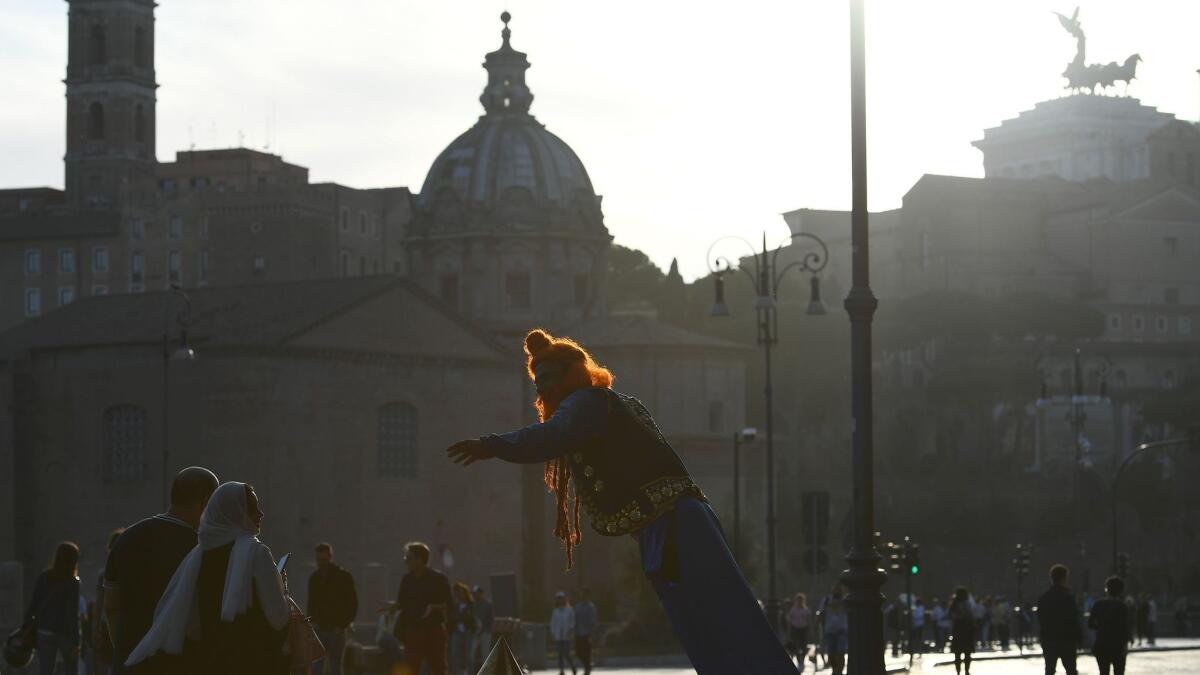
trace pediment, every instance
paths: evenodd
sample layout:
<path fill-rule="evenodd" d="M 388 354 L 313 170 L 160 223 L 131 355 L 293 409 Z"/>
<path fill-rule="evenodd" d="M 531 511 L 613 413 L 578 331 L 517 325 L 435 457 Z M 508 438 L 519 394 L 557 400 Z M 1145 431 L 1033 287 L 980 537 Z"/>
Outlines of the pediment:
<path fill-rule="evenodd" d="M 1183 222 L 1200 224 L 1200 199 L 1178 188 L 1171 188 L 1132 205 L 1117 214 L 1119 220 L 1142 221 Z"/>

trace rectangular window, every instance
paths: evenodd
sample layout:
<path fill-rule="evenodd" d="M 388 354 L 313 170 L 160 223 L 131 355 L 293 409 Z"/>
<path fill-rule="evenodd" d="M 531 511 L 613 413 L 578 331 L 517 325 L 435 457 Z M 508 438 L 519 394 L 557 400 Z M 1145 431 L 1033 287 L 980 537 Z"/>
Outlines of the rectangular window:
<path fill-rule="evenodd" d="M 1155 324 L 1157 332 L 1162 333 L 1166 333 L 1168 330 L 1168 321 L 1167 317 L 1163 316 L 1158 316 L 1155 320 Z"/>
<path fill-rule="evenodd" d="M 129 286 L 129 293 L 141 293 L 145 291 L 145 286 L 141 283 L 131 283 Z"/>
<path fill-rule="evenodd" d="M 175 284 L 181 283 L 182 271 L 182 259 L 180 251 L 171 250 L 168 255 L 168 278 L 170 283 Z"/>
<path fill-rule="evenodd" d="M 378 411 L 377 447 L 377 471 L 379 476 L 413 478 L 417 477 L 417 447 L 416 410 L 412 405 L 405 403 L 391 403 L 381 406 Z"/>
<path fill-rule="evenodd" d="M 169 237 L 176 240 L 181 239 L 183 230 L 183 220 L 181 216 L 175 215 L 170 217 L 169 226 Z"/>
<path fill-rule="evenodd" d="M 72 287 L 60 287 L 58 290 L 58 302 L 59 306 L 63 306 L 72 302 L 75 298 L 75 289 Z"/>
<path fill-rule="evenodd" d="M 1122 319 L 1121 315 L 1117 314 L 1110 314 L 1108 317 L 1108 328 L 1111 330 L 1120 330 L 1122 325 Z"/>
<path fill-rule="evenodd" d="M 39 288 L 26 288 L 24 293 L 25 297 L 25 316 L 30 317 L 38 316 L 41 312 L 41 292 Z"/>
<path fill-rule="evenodd" d="M 199 274 L 199 283 L 202 284 L 207 283 L 209 270 L 209 251 L 206 249 L 199 252 L 199 260 L 198 264 Z"/>
<path fill-rule="evenodd" d="M 587 274 L 577 274 L 574 279 L 574 296 L 575 304 L 580 307 L 586 306 L 588 302 L 588 283 L 589 279 Z"/>
<path fill-rule="evenodd" d="M 28 210 L 29 206 L 29 200 L 26 198 L 22 198 L 18 200 L 18 210 L 23 211 Z"/>
<path fill-rule="evenodd" d="M 94 247 L 92 253 L 92 271 L 96 273 L 106 273 L 109 269 L 109 253 L 107 247 Z"/>
<path fill-rule="evenodd" d="M 528 309 L 532 306 L 531 287 L 531 280 L 528 271 L 508 272 L 505 279 L 505 290 L 506 306 L 511 309 Z"/>
<path fill-rule="evenodd" d="M 24 259 L 25 263 L 25 275 L 37 275 L 41 273 L 41 258 L 39 249 L 29 249 L 25 251 Z"/>
<path fill-rule="evenodd" d="M 259 255 L 253 258 L 253 271 L 256 275 L 261 273 L 265 271 L 266 263 L 265 256 Z"/>
<path fill-rule="evenodd" d="M 1164 303 L 1170 305 L 1175 305 L 1179 304 L 1179 288 L 1166 288 L 1164 291 Z"/>
<path fill-rule="evenodd" d="M 65 249 L 60 249 L 58 253 L 59 272 L 65 274 L 75 273 L 75 254 L 74 249 L 67 248 Z"/>
<path fill-rule="evenodd" d="M 172 193 L 176 190 L 176 180 L 167 178 L 169 179 L 162 179 L 160 182 L 160 186 L 163 192 Z"/>
<path fill-rule="evenodd" d="M 130 264 L 130 280 L 132 284 L 140 284 L 144 283 L 144 254 L 138 250 L 131 253 Z"/>
<path fill-rule="evenodd" d="M 360 212 L 360 234 L 367 234 L 367 216 L 365 212 Z"/>
<path fill-rule="evenodd" d="M 1145 325 L 1143 316 L 1139 315 L 1135 315 L 1133 318 L 1133 328 L 1134 332 L 1140 333 L 1144 331 Z"/>
<path fill-rule="evenodd" d="M 928 233 L 923 231 L 919 235 L 919 240 L 920 256 L 919 260 L 921 269 L 927 269 L 930 261 L 931 253 L 931 246 Z"/>
<path fill-rule="evenodd" d="M 145 235 L 145 224 L 143 220 L 139 219 L 135 219 L 131 221 L 131 239 L 138 240 L 144 239 Z"/>
<path fill-rule="evenodd" d="M 347 209 L 342 209 L 340 216 L 340 228 L 343 232 L 348 231 L 349 225 L 349 214 Z"/>
<path fill-rule="evenodd" d="M 457 274 L 451 273 L 441 275 L 440 282 L 439 294 L 442 301 L 447 305 L 456 309 L 459 307 L 459 278 Z"/>
<path fill-rule="evenodd" d="M 1178 332 L 1182 335 L 1191 335 L 1191 317 L 1179 317 L 1178 322 Z"/>
<path fill-rule="evenodd" d="M 96 285 L 92 287 L 92 296 L 104 296 L 109 294 L 109 288 L 105 285 Z"/>
<path fill-rule="evenodd" d="M 360 256 L 359 264 L 358 269 L 358 276 L 366 276 L 366 261 L 365 257 Z"/>
<path fill-rule="evenodd" d="M 209 218 L 206 214 L 200 217 L 199 228 L 199 238 L 205 240 L 209 238 Z"/>

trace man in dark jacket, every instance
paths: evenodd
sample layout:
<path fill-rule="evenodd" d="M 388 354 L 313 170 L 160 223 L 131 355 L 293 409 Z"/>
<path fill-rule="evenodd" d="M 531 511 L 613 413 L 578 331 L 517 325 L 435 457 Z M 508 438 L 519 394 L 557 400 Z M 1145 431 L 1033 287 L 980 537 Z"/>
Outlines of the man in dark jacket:
<path fill-rule="evenodd" d="M 1088 620 L 1088 626 L 1096 631 L 1096 637 L 1092 650 L 1100 671 L 1100 675 L 1109 675 L 1110 671 L 1115 675 L 1124 675 L 1128 644 L 1132 633 L 1132 624 L 1127 606 L 1121 597 L 1124 590 L 1124 582 L 1120 577 L 1114 576 L 1106 580 L 1105 585 L 1107 596 L 1094 604 Z"/>
<path fill-rule="evenodd" d="M 315 549 L 317 568 L 309 578 L 307 611 L 326 650 L 326 655 L 314 673 L 318 675 L 341 675 L 346 641 L 346 633 L 357 615 L 358 601 L 355 585 L 352 575 L 333 561 L 333 547 L 328 543 L 319 543 Z"/>
<path fill-rule="evenodd" d="M 1076 651 L 1082 640 L 1082 632 L 1078 607 L 1068 585 L 1069 570 L 1065 565 L 1055 564 L 1050 571 L 1052 586 L 1038 600 L 1037 611 L 1040 628 L 1046 675 L 1053 675 L 1060 659 L 1067 675 L 1077 675 L 1076 662 Z"/>

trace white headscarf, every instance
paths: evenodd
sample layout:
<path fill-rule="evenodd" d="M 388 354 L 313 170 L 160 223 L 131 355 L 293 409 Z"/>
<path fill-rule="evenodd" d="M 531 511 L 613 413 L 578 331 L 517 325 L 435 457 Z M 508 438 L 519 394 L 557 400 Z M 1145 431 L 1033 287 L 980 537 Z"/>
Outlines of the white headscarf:
<path fill-rule="evenodd" d="M 257 530 L 247 510 L 246 484 L 238 482 L 227 482 L 217 487 L 203 513 L 198 531 L 198 544 L 181 562 L 156 608 L 152 626 L 127 659 L 126 665 L 131 666 L 144 660 L 161 650 L 171 654 L 181 654 L 184 638 L 198 626 L 198 611 L 196 601 L 196 589 L 203 552 L 234 542 L 226 573 L 220 620 L 229 622 L 249 608 L 251 603 L 254 554 L 258 546 Z"/>

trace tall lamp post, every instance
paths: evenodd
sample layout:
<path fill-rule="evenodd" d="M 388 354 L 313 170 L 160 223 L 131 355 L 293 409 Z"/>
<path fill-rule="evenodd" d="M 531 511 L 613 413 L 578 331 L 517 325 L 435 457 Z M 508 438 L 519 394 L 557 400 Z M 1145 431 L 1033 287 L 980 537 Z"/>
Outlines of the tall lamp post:
<path fill-rule="evenodd" d="M 827 313 L 820 297 L 820 278 L 816 275 L 827 264 L 828 252 L 826 245 L 820 238 L 808 233 L 793 233 L 791 240 L 807 240 L 815 243 L 820 250 L 802 252 L 801 256 L 780 269 L 776 263 L 781 247 L 769 251 L 763 234 L 761 251 L 756 251 L 749 242 L 739 237 L 730 236 L 719 239 L 710 246 L 707 256 L 710 269 L 714 276 L 716 298 L 711 313 L 712 317 L 726 317 L 731 314 L 724 298 L 724 276 L 735 269 L 748 275 L 756 294 L 755 307 L 757 315 L 757 344 L 763 348 L 765 369 L 766 487 L 766 512 L 768 581 L 766 611 L 773 628 L 778 624 L 778 600 L 776 586 L 775 490 L 773 440 L 773 398 L 771 356 L 771 346 L 777 342 L 777 322 L 776 303 L 781 280 L 788 271 L 793 269 L 810 273 L 810 299 L 807 309 L 808 315 L 821 315 Z M 734 269 L 728 258 L 713 255 L 714 248 L 723 240 L 736 239 L 748 246 L 754 265 L 754 271 L 740 265 Z"/>
<path fill-rule="evenodd" d="M 1087 417 L 1086 406 L 1095 401 L 1084 393 L 1084 382 L 1085 372 L 1081 350 L 1076 348 L 1073 354 L 1072 388 L 1070 405 L 1066 418 L 1072 432 L 1074 453 L 1072 472 L 1072 507 L 1082 566 L 1083 590 L 1088 590 L 1090 586 L 1090 571 L 1087 563 L 1086 540 L 1084 532 L 1084 520 L 1081 502 L 1081 487 L 1084 458 L 1083 434 Z M 1100 376 L 1099 399 L 1107 399 L 1107 360 L 1098 358 L 1094 360 L 1098 365 L 1092 369 L 1098 371 Z M 1042 379 L 1039 404 L 1046 404 L 1049 400 L 1047 382 Z"/>
<path fill-rule="evenodd" d="M 162 407 L 163 411 L 162 430 L 162 478 L 163 500 L 165 507 L 169 509 L 169 418 L 169 367 L 172 360 L 181 361 L 190 361 L 195 359 L 195 351 L 189 346 L 187 330 L 191 317 L 191 299 L 178 284 L 171 284 L 165 301 L 162 340 Z M 173 348 L 171 338 L 171 310 L 180 298 L 184 304 L 184 312 L 175 314 L 180 333 L 178 342 Z"/>
<path fill-rule="evenodd" d="M 733 433 L 733 439 L 733 547 L 735 560 L 740 560 L 740 441 L 752 441 L 756 438 L 757 430 L 751 427 L 747 427 Z"/>
<path fill-rule="evenodd" d="M 852 266 L 852 287 L 844 303 L 851 325 L 852 433 L 853 475 L 853 536 L 851 549 L 846 558 L 848 566 L 841 579 L 848 589 L 849 627 L 849 675 L 881 675 L 884 671 L 884 645 L 881 589 L 888 575 L 879 567 L 880 557 L 875 547 L 874 496 L 872 345 L 872 320 L 878 304 L 869 284 L 869 247 L 867 179 L 864 0 L 851 0 L 851 88 L 852 217 L 851 222 Z"/>

